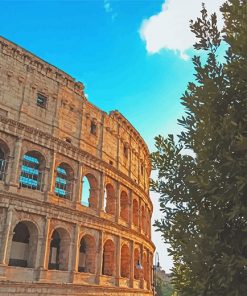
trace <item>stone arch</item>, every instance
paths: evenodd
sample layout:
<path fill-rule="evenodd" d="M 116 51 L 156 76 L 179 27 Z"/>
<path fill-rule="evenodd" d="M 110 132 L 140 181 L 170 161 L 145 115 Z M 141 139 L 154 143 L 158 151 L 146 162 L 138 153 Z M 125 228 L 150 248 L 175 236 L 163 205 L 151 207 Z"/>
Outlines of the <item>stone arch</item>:
<path fill-rule="evenodd" d="M 140 258 L 140 252 L 139 248 L 135 248 L 134 251 L 134 278 L 138 280 L 139 279 L 141 279 L 141 273 L 142 269 L 140 268 L 142 268 Z"/>
<path fill-rule="evenodd" d="M 96 178 L 93 174 L 89 173 L 88 173 L 86 174 L 85 174 L 82 180 L 82 190 L 81 203 L 82 205 L 90 207 L 96 209 L 98 204 L 98 182 Z"/>
<path fill-rule="evenodd" d="M 113 241 L 109 239 L 105 241 L 103 249 L 103 255 L 102 270 L 102 274 L 104 275 L 113 276 L 115 272 L 115 246 Z"/>
<path fill-rule="evenodd" d="M 38 234 L 38 229 L 35 223 L 27 220 L 23 220 L 18 222 L 15 226 L 13 231 L 13 235 L 10 252 L 9 263 L 10 266 L 31 267 L 35 267 L 35 263 L 37 254 Z"/>
<path fill-rule="evenodd" d="M 71 199 L 73 191 L 74 172 L 72 167 L 68 164 L 64 162 L 62 162 L 56 167 L 55 172 L 55 184 L 54 193 L 59 197 L 67 199 Z"/>
<path fill-rule="evenodd" d="M 8 160 L 10 153 L 9 147 L 6 142 L 1 139 L 0 140 L 0 180 L 5 180 L 6 175 L 7 171 L 8 164 Z"/>
<path fill-rule="evenodd" d="M 91 273 L 93 274 L 95 273 L 95 269 L 96 255 L 95 257 L 96 251 L 96 243 L 94 237 L 90 235 L 86 234 L 81 238 L 79 248 L 79 254 L 78 271 L 81 272 Z"/>
<path fill-rule="evenodd" d="M 129 198 L 126 192 L 124 191 L 122 191 L 120 197 L 120 217 L 127 222 L 129 221 Z"/>
<path fill-rule="evenodd" d="M 44 156 L 40 152 L 35 150 L 30 150 L 32 151 L 28 151 L 23 155 L 21 165 L 21 172 L 19 180 L 19 184 L 21 188 L 22 187 L 34 190 L 38 190 L 42 191 L 43 189 L 44 172 L 45 170 L 46 160 Z"/>
<path fill-rule="evenodd" d="M 105 212 L 112 215 L 115 215 L 116 204 L 115 191 L 113 186 L 111 185 L 113 184 L 107 183 L 105 187 Z"/>
<path fill-rule="evenodd" d="M 128 245 L 124 244 L 121 248 L 121 277 L 124 277 L 129 278 L 130 276 L 130 250 Z"/>
<path fill-rule="evenodd" d="M 48 265 L 48 269 L 63 270 L 68 270 L 69 251 L 70 245 L 70 237 L 68 232 L 64 228 L 58 227 L 51 232 L 50 242 L 49 261 Z"/>
<path fill-rule="evenodd" d="M 135 226 L 139 226 L 139 210 L 138 201 L 135 199 L 133 199 L 133 223 Z"/>

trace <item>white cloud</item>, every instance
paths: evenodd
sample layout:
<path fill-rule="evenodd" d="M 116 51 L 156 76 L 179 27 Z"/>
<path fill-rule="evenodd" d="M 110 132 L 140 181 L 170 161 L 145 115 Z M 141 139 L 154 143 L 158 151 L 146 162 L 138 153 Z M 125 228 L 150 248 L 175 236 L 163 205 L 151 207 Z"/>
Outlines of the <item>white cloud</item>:
<path fill-rule="evenodd" d="M 146 43 L 146 49 L 151 55 L 159 52 L 163 49 L 173 50 L 179 52 L 181 58 L 185 60 L 189 58 L 185 51 L 191 48 L 195 42 L 195 38 L 193 33 L 191 33 L 189 26 L 189 22 L 192 18 L 194 20 L 200 16 L 200 11 L 202 7 L 202 2 L 204 2 L 209 13 L 217 12 L 220 27 L 223 23 L 221 14 L 219 11 L 219 7 L 226 1 L 224 0 L 166 0 L 162 7 L 161 12 L 143 21 L 140 30 L 141 37 Z"/>
<path fill-rule="evenodd" d="M 108 13 L 112 12 L 112 8 L 109 0 L 104 0 L 104 8 L 107 13 Z"/>
<path fill-rule="evenodd" d="M 106 12 L 107 13 L 111 14 L 112 20 L 115 21 L 113 20 L 117 17 L 117 13 L 114 12 L 110 2 L 110 0 L 104 0 L 104 8 Z"/>

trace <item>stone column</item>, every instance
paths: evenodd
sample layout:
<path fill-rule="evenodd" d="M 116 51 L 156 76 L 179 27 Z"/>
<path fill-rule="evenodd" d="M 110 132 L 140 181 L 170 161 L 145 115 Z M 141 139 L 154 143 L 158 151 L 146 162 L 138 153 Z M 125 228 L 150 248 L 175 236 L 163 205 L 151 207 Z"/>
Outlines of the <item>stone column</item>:
<path fill-rule="evenodd" d="M 45 167 L 43 173 L 44 175 L 42 177 L 42 183 L 43 181 L 42 188 L 43 186 L 42 191 L 46 193 L 47 193 L 49 189 L 49 184 L 50 186 L 49 181 L 50 183 L 49 178 L 50 169 L 49 167 Z"/>
<path fill-rule="evenodd" d="M 133 194 L 132 190 L 129 190 L 129 225 L 130 229 L 132 227 L 133 219 Z"/>
<path fill-rule="evenodd" d="M 20 173 L 19 166 L 20 168 L 20 161 L 22 145 L 22 137 L 20 137 L 16 140 L 14 152 L 13 159 L 11 167 L 10 175 L 8 181 L 10 185 L 18 187 L 19 186 L 19 182 L 18 178 Z"/>
<path fill-rule="evenodd" d="M 116 217 L 115 215 L 116 219 L 117 224 L 118 223 L 120 216 L 120 193 L 121 195 L 120 188 L 120 184 L 121 183 L 117 182 L 116 191 Z"/>
<path fill-rule="evenodd" d="M 105 173 L 103 172 L 101 172 L 100 176 L 99 193 L 99 201 L 98 199 L 99 204 L 98 206 L 99 212 L 102 211 L 104 211 L 104 201 L 105 185 Z"/>
<path fill-rule="evenodd" d="M 77 272 L 78 268 L 79 254 L 79 242 L 80 226 L 76 224 L 74 228 L 74 232 L 73 239 L 71 239 L 69 254 L 69 259 L 68 270 L 73 272 Z"/>
<path fill-rule="evenodd" d="M 47 269 L 48 269 L 48 262 L 49 258 L 50 244 L 49 234 L 50 230 L 50 220 L 47 216 L 44 225 L 44 231 L 43 242 L 41 250 L 40 258 L 39 263 L 40 268 Z"/>
<path fill-rule="evenodd" d="M 135 242 L 131 241 L 130 246 L 130 287 L 133 288 L 134 282 L 134 272 L 135 268 L 134 264 L 135 266 L 134 253 L 134 243 Z"/>
<path fill-rule="evenodd" d="M 98 245 L 96 257 L 97 266 L 96 269 L 96 284 L 100 284 L 100 277 L 102 273 L 103 254 L 103 244 L 104 232 L 100 232 L 99 234 Z"/>
<path fill-rule="evenodd" d="M 51 158 L 50 169 L 49 174 L 47 174 L 48 178 L 47 185 L 47 190 L 45 198 L 46 200 L 48 199 L 48 195 L 49 193 L 53 193 L 53 191 L 55 184 L 55 165 L 56 157 L 56 153 L 54 150 Z"/>
<path fill-rule="evenodd" d="M 120 236 L 116 236 L 116 240 L 115 263 L 115 271 L 116 285 L 118 286 L 120 285 L 121 269 L 121 238 Z"/>
<path fill-rule="evenodd" d="M 7 265 L 9 250 L 8 251 L 9 246 L 9 242 L 11 238 L 11 232 L 10 234 L 11 228 L 11 226 L 13 218 L 13 213 L 14 209 L 11 205 L 8 209 L 7 214 L 5 226 L 3 231 L 1 248 L 0 259 L 0 264 Z"/>
<path fill-rule="evenodd" d="M 80 162 L 78 166 L 77 177 L 77 182 L 75 184 L 74 196 L 74 200 L 76 203 L 80 203 L 81 205 L 82 192 L 83 188 L 82 184 L 83 170 L 83 164 L 81 163 Z"/>

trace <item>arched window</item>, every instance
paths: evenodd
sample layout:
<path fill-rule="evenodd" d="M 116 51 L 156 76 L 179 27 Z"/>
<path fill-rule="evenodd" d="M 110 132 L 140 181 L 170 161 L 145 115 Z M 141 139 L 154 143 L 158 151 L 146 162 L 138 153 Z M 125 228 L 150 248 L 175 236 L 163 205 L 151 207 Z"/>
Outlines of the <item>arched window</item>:
<path fill-rule="evenodd" d="M 109 214 L 114 215 L 115 213 L 115 192 L 113 186 L 111 184 L 107 184 L 105 188 L 105 212 Z"/>
<path fill-rule="evenodd" d="M 127 193 L 124 191 L 121 192 L 120 201 L 120 217 L 127 222 L 129 221 L 129 199 Z"/>
<path fill-rule="evenodd" d="M 81 203 L 82 205 L 96 209 L 97 208 L 98 200 L 97 191 L 98 193 L 97 186 L 97 179 L 91 174 L 87 174 L 83 177 L 82 182 L 82 190 Z"/>
<path fill-rule="evenodd" d="M 72 168 L 67 164 L 65 163 L 61 163 L 56 169 L 55 187 L 54 191 L 57 196 L 63 198 L 70 199 L 72 195 L 73 185 L 73 178 L 74 176 Z"/>
<path fill-rule="evenodd" d="M 133 224 L 136 226 L 140 225 L 139 224 L 139 213 L 138 202 L 135 198 L 133 201 Z"/>
<path fill-rule="evenodd" d="M 10 255 L 9 264 L 10 266 L 29 267 L 34 267 L 35 265 L 38 232 L 36 226 L 32 223 L 28 221 L 24 221 L 17 224 L 14 229 L 14 234 L 12 240 Z"/>
<path fill-rule="evenodd" d="M 80 272 L 95 273 L 95 263 L 96 257 L 95 259 L 96 248 L 95 241 L 93 237 L 89 235 L 85 235 L 81 240 L 80 245 L 79 260 L 78 271 Z"/>
<path fill-rule="evenodd" d="M 9 152 L 7 147 L 4 142 L 3 144 L 0 140 L 0 180 L 5 180 L 6 173 L 7 171 L 7 161 Z"/>
<path fill-rule="evenodd" d="M 115 272 L 115 248 L 114 244 L 112 240 L 107 240 L 104 245 L 103 254 L 102 273 L 104 275 L 113 276 Z"/>
<path fill-rule="evenodd" d="M 54 230 L 51 237 L 50 247 L 49 262 L 48 267 L 49 269 L 62 270 L 67 270 L 68 266 L 70 239 L 68 234 L 67 231 L 61 228 L 57 228 L 59 229 Z"/>
<path fill-rule="evenodd" d="M 127 245 L 123 245 L 121 249 L 121 277 L 126 277 L 127 279 L 130 275 L 130 251 L 128 246 Z"/>
<path fill-rule="evenodd" d="M 35 151 L 31 151 L 26 153 L 23 157 L 22 162 L 20 179 L 19 180 L 20 186 L 34 190 L 41 190 L 42 192 L 43 182 L 43 177 L 45 165 L 45 160 L 44 158 L 39 152 Z"/>

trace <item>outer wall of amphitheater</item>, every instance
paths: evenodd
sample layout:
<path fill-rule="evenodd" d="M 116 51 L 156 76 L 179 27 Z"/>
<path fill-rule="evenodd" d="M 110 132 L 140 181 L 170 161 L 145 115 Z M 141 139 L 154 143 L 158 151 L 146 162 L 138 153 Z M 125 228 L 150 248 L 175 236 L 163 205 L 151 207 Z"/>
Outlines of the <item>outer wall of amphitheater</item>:
<path fill-rule="evenodd" d="M 0 295 L 78 295 L 131 296 L 152 295 L 152 268 L 154 245 L 151 240 L 151 225 L 152 205 L 149 195 L 149 187 L 150 165 L 148 148 L 139 134 L 123 115 L 116 111 L 112 111 L 108 114 L 100 110 L 89 102 L 84 96 L 82 83 L 76 81 L 67 74 L 6 39 L 0 37 Z"/>

